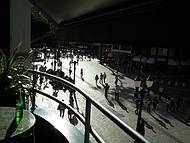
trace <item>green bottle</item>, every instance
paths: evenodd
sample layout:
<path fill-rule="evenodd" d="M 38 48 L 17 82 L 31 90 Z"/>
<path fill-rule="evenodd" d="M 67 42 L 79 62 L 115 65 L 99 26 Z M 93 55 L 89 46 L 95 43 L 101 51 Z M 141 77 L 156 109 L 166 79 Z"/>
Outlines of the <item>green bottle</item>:
<path fill-rule="evenodd" d="M 22 93 L 20 88 L 19 90 L 19 98 L 20 99 L 16 100 L 16 108 L 15 112 L 16 124 L 17 126 L 19 124 L 22 118 L 23 114 L 23 106 Z"/>

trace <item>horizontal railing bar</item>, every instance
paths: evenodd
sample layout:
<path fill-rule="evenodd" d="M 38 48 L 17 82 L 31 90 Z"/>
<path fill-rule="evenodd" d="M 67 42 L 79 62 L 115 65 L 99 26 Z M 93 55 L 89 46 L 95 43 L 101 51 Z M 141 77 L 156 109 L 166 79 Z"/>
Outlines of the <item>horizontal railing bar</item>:
<path fill-rule="evenodd" d="M 98 143 L 107 143 L 102 139 L 103 138 L 99 136 L 99 135 L 95 130 L 95 128 L 94 130 L 91 126 L 90 131 L 92 135 L 96 140 Z"/>
<path fill-rule="evenodd" d="M 144 143 L 149 143 L 149 141 L 147 140 L 140 134 L 125 123 L 112 113 L 107 109 L 97 102 L 91 97 L 86 94 L 86 92 L 82 90 L 72 83 L 64 79 L 47 73 L 38 71 L 30 70 L 28 71 L 31 72 L 35 74 L 39 74 L 47 77 L 52 79 L 52 78 L 57 81 L 60 82 L 70 88 L 77 91 L 81 94 L 86 98 L 89 98 L 90 99 L 92 104 L 104 114 L 117 125 L 125 132 L 131 137 L 135 140 L 140 141 Z"/>
<path fill-rule="evenodd" d="M 144 143 L 149 143 L 149 141 L 147 140 L 140 134 L 125 123 L 116 116 L 103 106 L 100 104 L 96 102 L 94 102 L 93 100 L 91 101 L 94 106 L 98 108 L 96 109 L 98 109 L 111 120 L 117 125 L 131 137 L 136 140 L 140 140 Z"/>

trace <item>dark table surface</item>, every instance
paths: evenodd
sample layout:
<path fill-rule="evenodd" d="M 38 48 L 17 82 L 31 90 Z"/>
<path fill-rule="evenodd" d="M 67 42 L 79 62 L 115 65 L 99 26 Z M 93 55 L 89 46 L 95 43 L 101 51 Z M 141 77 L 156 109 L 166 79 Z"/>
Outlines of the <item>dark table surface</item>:
<path fill-rule="evenodd" d="M 11 138 L 19 135 L 25 132 L 34 126 L 36 120 L 34 115 L 29 111 L 25 110 L 23 110 L 23 116 L 18 126 L 16 125 L 15 118 L 15 108 L 13 107 L 0 107 L 0 141 L 2 140 Z"/>

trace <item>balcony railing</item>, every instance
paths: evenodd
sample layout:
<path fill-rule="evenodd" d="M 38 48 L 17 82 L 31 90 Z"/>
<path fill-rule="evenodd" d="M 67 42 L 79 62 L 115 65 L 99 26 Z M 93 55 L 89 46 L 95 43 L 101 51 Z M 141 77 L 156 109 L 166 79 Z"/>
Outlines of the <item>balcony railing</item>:
<path fill-rule="evenodd" d="M 103 143 L 105 142 L 100 136 L 91 126 L 91 119 L 90 121 L 91 113 L 91 107 L 92 105 L 96 108 L 107 117 L 116 125 L 121 128 L 124 132 L 136 141 L 142 143 L 149 143 L 149 141 L 147 140 L 140 134 L 125 123 L 107 109 L 96 101 L 86 93 L 78 87 L 70 82 L 67 81 L 62 78 L 56 76 L 43 72 L 31 70 L 28 71 L 33 74 L 33 78 L 35 74 L 38 75 L 44 76 L 50 79 L 57 81 L 70 88 L 78 92 L 86 99 L 85 116 L 84 118 L 80 113 L 75 110 L 75 109 L 56 98 L 48 94 L 41 91 L 37 90 L 33 88 L 33 104 L 32 104 L 34 109 L 35 107 L 35 94 L 36 92 L 51 99 L 52 100 L 56 101 L 58 103 L 62 104 L 67 108 L 70 110 L 74 111 L 73 112 L 84 125 L 85 127 L 84 139 L 84 143 L 89 143 L 89 140 L 90 134 L 95 138 L 97 142 Z"/>

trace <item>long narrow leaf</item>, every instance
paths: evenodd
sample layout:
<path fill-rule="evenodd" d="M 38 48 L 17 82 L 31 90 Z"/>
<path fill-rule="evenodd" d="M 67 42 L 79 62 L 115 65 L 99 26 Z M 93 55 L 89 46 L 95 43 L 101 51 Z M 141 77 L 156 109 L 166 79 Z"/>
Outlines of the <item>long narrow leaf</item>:
<path fill-rule="evenodd" d="M 1 49 L 0 48 L 0 52 L 2 59 L 2 63 L 1 61 L 2 65 L 1 64 L 3 71 L 7 68 L 7 58 L 4 53 L 3 53 Z"/>

